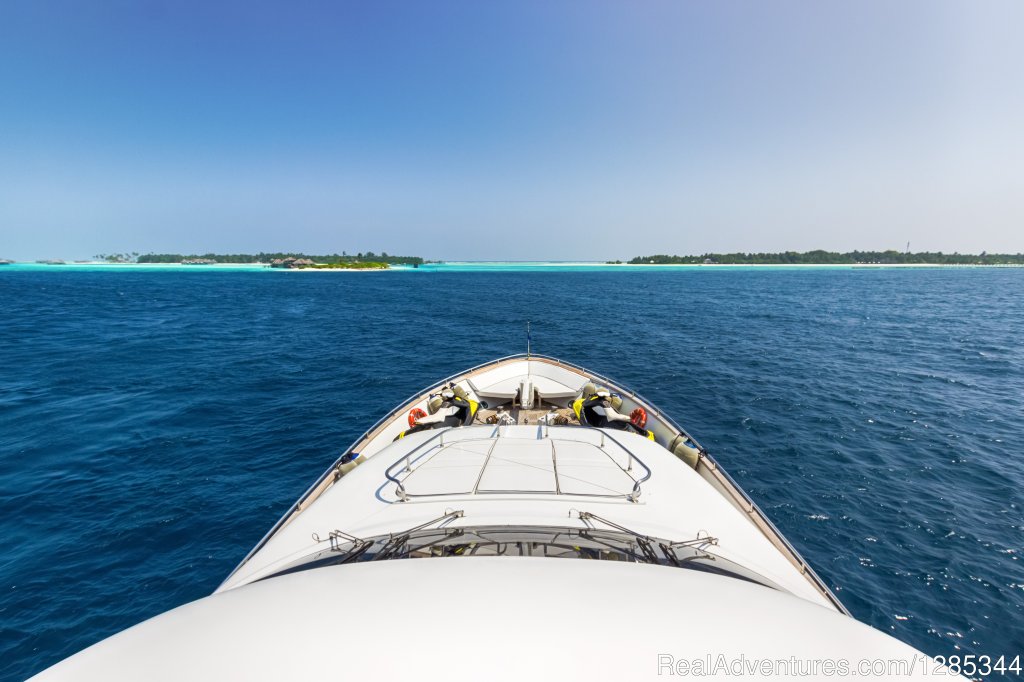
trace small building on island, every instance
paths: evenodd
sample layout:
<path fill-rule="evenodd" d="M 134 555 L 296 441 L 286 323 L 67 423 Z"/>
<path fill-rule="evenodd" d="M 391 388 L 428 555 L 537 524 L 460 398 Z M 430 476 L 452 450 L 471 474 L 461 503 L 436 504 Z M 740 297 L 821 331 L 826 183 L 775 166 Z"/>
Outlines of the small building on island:
<path fill-rule="evenodd" d="M 315 262 L 309 259 L 303 259 L 291 257 L 281 259 L 273 259 L 270 264 L 272 268 L 280 268 L 291 269 L 311 267 L 317 266 Z"/>

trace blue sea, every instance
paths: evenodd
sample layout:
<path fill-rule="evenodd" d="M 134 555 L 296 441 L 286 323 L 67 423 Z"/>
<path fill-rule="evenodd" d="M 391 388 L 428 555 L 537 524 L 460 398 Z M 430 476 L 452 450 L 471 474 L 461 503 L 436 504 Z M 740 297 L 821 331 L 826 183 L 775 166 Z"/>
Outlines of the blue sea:
<path fill-rule="evenodd" d="M 371 423 L 418 389 L 461 369 L 525 349 L 525 323 L 532 321 L 533 351 L 579 363 L 627 384 L 670 413 L 714 454 L 834 589 L 856 617 L 930 654 L 1017 655 L 1024 640 L 1024 269 L 670 269 L 447 267 L 376 273 L 313 273 L 175 268 L 125 269 L 1 266 L 0 279 L 0 678 L 18 681 L 113 633 L 178 605 L 208 595 L 306 487 Z"/>

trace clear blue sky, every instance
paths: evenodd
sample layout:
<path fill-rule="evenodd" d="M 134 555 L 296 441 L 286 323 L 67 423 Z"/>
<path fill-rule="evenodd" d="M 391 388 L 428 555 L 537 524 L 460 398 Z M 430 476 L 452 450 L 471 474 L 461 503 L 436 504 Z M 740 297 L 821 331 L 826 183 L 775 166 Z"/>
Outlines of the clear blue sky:
<path fill-rule="evenodd" d="M 874 248 L 1024 252 L 1024 3 L 1015 0 L 827 1 L 503 2 L 185 2 L 4 0 L 0 5 L 0 258 L 85 257 L 108 251 L 237 252 L 284 250 L 315 252 L 382 250 L 448 259 L 607 259 L 650 253 Z"/>

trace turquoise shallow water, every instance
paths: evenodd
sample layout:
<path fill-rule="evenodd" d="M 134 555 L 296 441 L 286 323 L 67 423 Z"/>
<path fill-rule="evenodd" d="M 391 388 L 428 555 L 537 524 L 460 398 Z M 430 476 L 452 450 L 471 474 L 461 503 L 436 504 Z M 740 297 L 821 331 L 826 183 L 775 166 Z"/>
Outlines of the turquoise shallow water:
<path fill-rule="evenodd" d="M 0 676 L 19 680 L 114 632 L 211 591 L 304 489 L 360 432 L 411 392 L 465 367 L 524 349 L 523 323 L 532 319 L 534 348 L 613 376 L 664 408 L 708 447 L 808 559 L 858 618 L 932 654 L 1017 654 L 1024 644 L 1024 457 L 1024 271 L 1008 269 L 651 269 L 475 267 L 450 266 L 388 273 L 310 273 L 172 268 L 145 270 L 36 266 L 0 266 L 0 559 Z"/>

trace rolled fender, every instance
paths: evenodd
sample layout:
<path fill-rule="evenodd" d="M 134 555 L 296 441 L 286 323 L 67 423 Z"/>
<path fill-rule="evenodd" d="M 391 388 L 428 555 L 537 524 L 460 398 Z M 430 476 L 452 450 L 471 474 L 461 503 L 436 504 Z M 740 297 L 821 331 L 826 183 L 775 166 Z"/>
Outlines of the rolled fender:
<path fill-rule="evenodd" d="M 678 434 L 670 443 L 668 449 L 677 457 L 692 468 L 696 468 L 700 456 L 700 452 L 688 438 L 682 434 Z"/>

